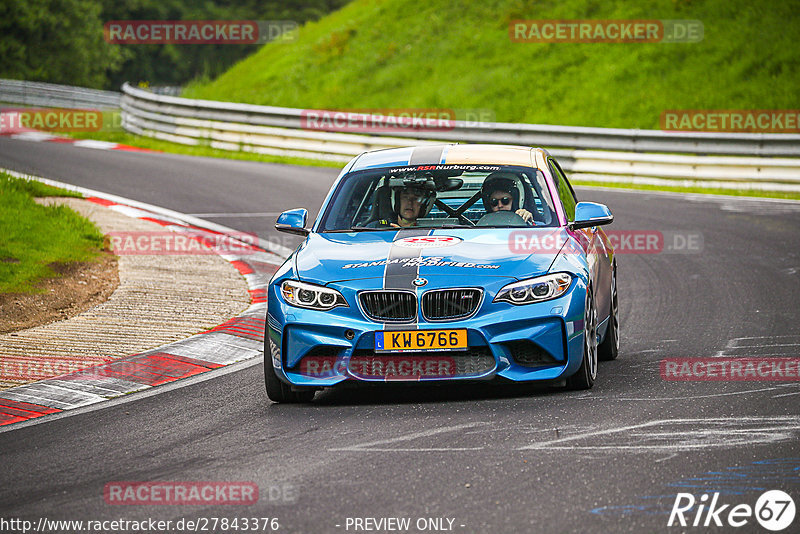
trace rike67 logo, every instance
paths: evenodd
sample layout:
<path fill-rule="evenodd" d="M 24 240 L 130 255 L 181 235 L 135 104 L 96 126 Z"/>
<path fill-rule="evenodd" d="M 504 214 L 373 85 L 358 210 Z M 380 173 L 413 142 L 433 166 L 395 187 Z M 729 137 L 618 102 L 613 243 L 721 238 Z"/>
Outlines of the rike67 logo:
<path fill-rule="evenodd" d="M 770 490 L 760 495 L 753 506 L 743 503 L 733 505 L 719 503 L 720 492 L 716 492 L 711 496 L 704 494 L 697 500 L 691 493 L 677 493 L 667 525 L 686 527 L 741 527 L 752 523 L 754 518 L 764 528 L 771 531 L 782 531 L 793 523 L 796 512 L 795 503 L 790 495 L 780 490 Z"/>

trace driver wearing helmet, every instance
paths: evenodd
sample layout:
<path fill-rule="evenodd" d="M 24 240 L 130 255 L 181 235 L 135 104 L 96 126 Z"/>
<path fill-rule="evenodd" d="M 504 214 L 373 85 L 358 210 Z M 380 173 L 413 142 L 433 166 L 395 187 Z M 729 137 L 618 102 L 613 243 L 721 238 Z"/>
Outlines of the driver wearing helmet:
<path fill-rule="evenodd" d="M 419 187 L 411 186 L 392 188 L 392 203 L 393 211 L 392 216 L 388 219 L 378 220 L 366 226 L 381 227 L 412 227 L 417 225 L 417 219 L 425 214 L 432 205 L 435 195 L 434 191 Z"/>
<path fill-rule="evenodd" d="M 500 211 L 513 211 L 523 219 L 527 224 L 534 224 L 534 218 L 532 213 L 526 209 L 520 207 L 520 193 L 516 183 L 517 179 L 513 173 L 503 172 L 494 172 L 487 177 L 484 182 L 481 195 L 485 210 L 489 213 Z"/>

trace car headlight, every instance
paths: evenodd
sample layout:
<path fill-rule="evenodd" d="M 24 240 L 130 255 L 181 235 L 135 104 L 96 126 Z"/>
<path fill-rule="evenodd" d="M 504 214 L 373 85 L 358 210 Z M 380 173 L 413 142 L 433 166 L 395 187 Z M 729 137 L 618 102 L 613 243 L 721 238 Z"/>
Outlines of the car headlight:
<path fill-rule="evenodd" d="M 517 282 L 504 286 L 493 300 L 495 302 L 503 301 L 516 305 L 521 305 L 544 301 L 559 297 L 567 291 L 571 284 L 572 276 L 566 273 L 556 273 Z"/>
<path fill-rule="evenodd" d="M 339 292 L 333 289 L 322 286 L 291 280 L 285 280 L 281 286 L 281 292 L 284 299 L 288 304 L 303 308 L 326 311 L 339 306 L 348 307 L 346 300 Z"/>

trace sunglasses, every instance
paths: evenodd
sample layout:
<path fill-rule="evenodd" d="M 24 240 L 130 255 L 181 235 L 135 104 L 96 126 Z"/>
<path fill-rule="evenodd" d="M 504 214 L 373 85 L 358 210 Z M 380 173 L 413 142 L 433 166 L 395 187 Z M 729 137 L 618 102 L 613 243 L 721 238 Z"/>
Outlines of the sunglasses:
<path fill-rule="evenodd" d="M 491 198 L 490 201 L 490 205 L 493 207 L 497 207 L 499 203 L 500 204 L 504 205 L 509 205 L 512 201 L 511 197 L 505 196 L 499 199 L 495 198 Z"/>

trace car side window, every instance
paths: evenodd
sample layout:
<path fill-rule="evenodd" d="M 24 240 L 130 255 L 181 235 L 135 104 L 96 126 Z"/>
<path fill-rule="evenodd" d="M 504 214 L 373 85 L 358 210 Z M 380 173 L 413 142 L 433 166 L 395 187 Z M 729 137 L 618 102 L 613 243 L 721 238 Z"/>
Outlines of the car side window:
<path fill-rule="evenodd" d="M 577 200 L 571 187 L 559 165 L 553 160 L 549 160 L 549 166 L 552 174 L 556 182 L 559 197 L 564 207 L 567 218 L 570 221 L 574 221 L 575 215 L 575 209 L 577 202 Z"/>

